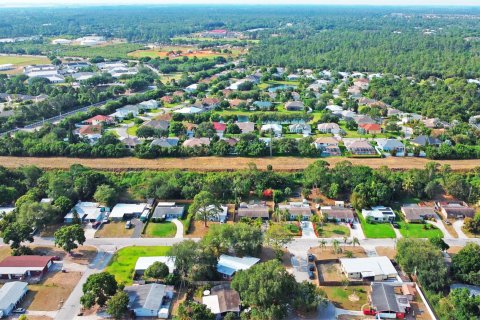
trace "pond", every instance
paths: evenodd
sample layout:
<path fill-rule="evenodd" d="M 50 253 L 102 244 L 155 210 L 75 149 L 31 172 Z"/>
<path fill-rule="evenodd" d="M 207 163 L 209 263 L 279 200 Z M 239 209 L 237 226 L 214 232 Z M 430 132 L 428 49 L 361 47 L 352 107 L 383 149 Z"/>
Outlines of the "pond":
<path fill-rule="evenodd" d="M 268 91 L 272 93 L 280 90 L 295 89 L 297 88 L 297 86 L 291 85 L 280 85 L 276 86 L 268 88 Z"/>

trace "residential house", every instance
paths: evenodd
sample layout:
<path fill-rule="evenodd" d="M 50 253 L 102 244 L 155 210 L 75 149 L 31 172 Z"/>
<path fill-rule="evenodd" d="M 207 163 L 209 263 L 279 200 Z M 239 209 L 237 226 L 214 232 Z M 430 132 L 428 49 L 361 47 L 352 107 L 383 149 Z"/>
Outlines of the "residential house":
<path fill-rule="evenodd" d="M 205 110 L 192 106 L 190 107 L 185 107 L 174 111 L 174 113 L 187 114 L 195 114 L 204 112 Z"/>
<path fill-rule="evenodd" d="M 301 97 L 299 93 L 297 92 L 291 92 L 292 99 L 295 101 L 300 101 Z"/>
<path fill-rule="evenodd" d="M 376 124 L 376 121 L 371 118 L 370 116 L 366 115 L 359 115 L 355 117 L 354 116 L 354 120 L 357 124 L 359 126 L 366 124 Z"/>
<path fill-rule="evenodd" d="M 358 140 L 348 143 L 345 143 L 346 149 L 354 155 L 375 155 L 378 153 L 377 152 L 374 147 L 370 145 L 367 141 L 361 140 Z"/>
<path fill-rule="evenodd" d="M 358 98 L 362 96 L 362 89 L 356 86 L 352 86 L 347 89 L 347 93 L 353 98 Z"/>
<path fill-rule="evenodd" d="M 395 319 L 405 319 L 406 315 L 410 309 L 410 304 L 407 296 L 399 295 L 395 294 L 395 289 L 393 285 L 388 283 L 372 283 L 371 288 L 370 298 L 371 306 L 376 312 L 378 318 L 382 319 L 386 318 Z"/>
<path fill-rule="evenodd" d="M 164 96 L 160 98 L 161 102 L 165 104 L 169 104 L 173 103 L 174 99 L 174 97 L 172 96 Z"/>
<path fill-rule="evenodd" d="M 227 125 L 225 123 L 217 122 L 213 122 L 213 126 L 216 132 L 216 133 L 219 137 L 223 137 L 224 132 L 225 133 Z"/>
<path fill-rule="evenodd" d="M 120 141 L 129 149 L 135 149 L 136 146 L 142 143 L 137 137 L 127 137 L 125 138 L 124 138 Z"/>
<path fill-rule="evenodd" d="M 435 203 L 435 206 L 445 218 L 450 218 L 455 219 L 468 217 L 472 218 L 475 214 L 475 209 L 468 206 L 469 205 L 462 201 L 441 201 Z"/>
<path fill-rule="evenodd" d="M 108 218 L 115 221 L 128 220 L 136 217 L 140 217 L 145 210 L 149 210 L 147 207 L 147 203 L 130 204 L 124 203 L 119 203 L 113 207 L 111 212 Z"/>
<path fill-rule="evenodd" d="M 156 207 L 151 218 L 154 219 L 180 219 L 184 216 L 185 207 L 183 206 L 176 205 L 175 202 L 159 202 Z"/>
<path fill-rule="evenodd" d="M 235 108 L 237 108 L 242 104 L 246 105 L 247 103 L 247 101 L 246 100 L 238 99 L 231 99 L 233 100 L 229 100 L 230 107 Z"/>
<path fill-rule="evenodd" d="M 420 206 L 416 204 L 407 204 L 401 207 L 401 211 L 405 217 L 405 221 L 409 223 L 422 222 L 426 219 L 432 218 L 436 216 L 435 208 L 434 207 L 426 206 Z"/>
<path fill-rule="evenodd" d="M 268 101 L 256 101 L 254 102 L 253 102 L 252 106 L 260 110 L 271 110 L 271 109 L 273 106 L 272 102 Z"/>
<path fill-rule="evenodd" d="M 336 105 L 327 105 L 325 109 L 330 111 L 334 114 L 340 114 L 344 111 L 343 107 Z"/>
<path fill-rule="evenodd" d="M 74 219 L 76 213 L 81 222 L 88 222 L 92 223 L 97 222 L 103 220 L 105 216 L 108 212 L 110 208 L 102 207 L 99 203 L 93 202 L 85 202 L 79 201 L 70 211 L 70 212 L 65 215 L 64 220 L 65 223 L 73 223 Z"/>
<path fill-rule="evenodd" d="M 359 124 L 358 127 L 358 132 L 362 134 L 378 134 L 382 133 L 382 129 L 380 125 L 375 123 L 369 123 L 365 124 Z"/>
<path fill-rule="evenodd" d="M 303 103 L 304 102 L 298 101 L 290 101 L 285 104 L 285 109 L 288 111 L 302 111 L 306 108 L 305 107 Z"/>
<path fill-rule="evenodd" d="M 389 207 L 380 206 L 376 206 L 371 208 L 371 210 L 362 209 L 362 216 L 367 220 L 371 219 L 370 220 L 378 222 L 392 222 L 394 221 L 396 217 L 394 211 Z"/>
<path fill-rule="evenodd" d="M 123 289 L 127 294 L 129 298 L 128 308 L 133 311 L 136 317 L 155 317 L 165 319 L 169 318 L 170 310 L 170 306 L 173 300 L 174 290 L 173 286 L 169 286 L 162 284 L 153 283 L 149 284 L 128 286 Z"/>
<path fill-rule="evenodd" d="M 290 74 L 287 76 L 287 80 L 292 81 L 296 81 L 300 79 L 301 77 L 301 75 L 295 74 Z"/>
<path fill-rule="evenodd" d="M 369 79 L 365 78 L 361 78 L 354 80 L 353 83 L 354 86 L 360 88 L 362 90 L 367 90 L 369 86 Z"/>
<path fill-rule="evenodd" d="M 441 145 L 442 142 L 438 138 L 430 136 L 422 135 L 420 135 L 411 140 L 411 144 L 421 147 L 428 146 L 433 146 L 437 147 Z"/>
<path fill-rule="evenodd" d="M 255 131 L 255 123 L 251 122 L 236 122 L 235 124 L 237 125 L 243 134 L 253 132 Z"/>
<path fill-rule="evenodd" d="M 185 140 L 182 145 L 185 147 L 191 147 L 191 148 L 195 147 L 206 146 L 210 145 L 210 139 L 205 137 L 201 137 L 203 138 L 193 138 Z"/>
<path fill-rule="evenodd" d="M 338 147 L 339 145 L 339 144 L 338 140 L 332 137 L 319 137 L 321 138 L 317 138 L 314 142 L 315 147 L 320 150 L 328 146 Z"/>
<path fill-rule="evenodd" d="M 408 284 L 404 283 L 402 286 L 402 294 L 407 297 L 408 301 L 414 301 L 417 294 L 417 290 L 414 283 L 412 284 Z"/>
<path fill-rule="evenodd" d="M 159 120 L 171 122 L 173 119 L 172 113 L 165 113 L 157 115 L 152 119 L 156 120 Z"/>
<path fill-rule="evenodd" d="M 217 264 L 216 269 L 219 274 L 221 274 L 224 279 L 231 279 L 236 272 L 242 270 L 247 270 L 249 269 L 261 260 L 258 258 L 245 256 L 241 258 L 224 254 L 219 257 Z"/>
<path fill-rule="evenodd" d="M 244 203 L 240 203 L 238 210 L 238 217 L 242 218 L 243 217 L 254 218 L 269 219 L 269 210 L 268 206 L 261 204 L 251 204 L 251 205 Z"/>
<path fill-rule="evenodd" d="M 217 98 L 213 97 L 205 97 L 207 98 L 203 98 L 201 104 L 202 102 L 202 105 L 208 109 L 208 110 L 213 109 L 218 106 L 219 106 L 220 102 L 221 101 Z"/>
<path fill-rule="evenodd" d="M 177 137 L 167 137 L 169 138 L 161 137 L 163 138 L 154 139 L 150 144 L 151 148 L 153 146 L 157 146 L 163 148 L 170 148 L 175 147 L 177 146 L 179 142 L 179 138 Z"/>
<path fill-rule="evenodd" d="M 215 210 L 215 214 L 213 216 L 209 216 L 208 220 L 211 221 L 225 223 L 227 219 L 228 215 L 228 207 L 223 205 L 222 205 L 216 210 Z M 213 205 L 207 207 L 207 212 L 213 211 L 215 209 L 214 207 Z M 198 212 L 202 212 L 201 208 Z"/>
<path fill-rule="evenodd" d="M 269 133 L 267 132 L 273 131 L 273 134 L 276 136 L 281 136 L 283 130 L 281 125 L 277 124 L 263 124 L 260 131 Z"/>
<path fill-rule="evenodd" d="M 169 271 L 169 273 L 173 273 L 175 270 L 175 257 L 171 256 L 152 256 L 148 257 L 139 257 L 136 262 L 134 270 L 135 276 L 143 276 L 146 270 L 152 265 L 156 262 L 160 262 L 164 264 L 168 267 Z"/>
<path fill-rule="evenodd" d="M 0 290 L 0 318 L 8 317 L 12 312 L 20 303 L 28 292 L 28 283 L 24 282 L 16 281 L 8 282 L 4 284 Z"/>
<path fill-rule="evenodd" d="M 308 124 L 293 124 L 288 126 L 290 133 L 304 134 L 302 135 L 306 136 L 309 136 L 311 133 L 311 126 Z"/>
<path fill-rule="evenodd" d="M 441 122 L 439 119 L 435 118 L 430 118 L 426 119 L 423 119 L 422 121 L 425 127 L 431 129 L 440 128 L 441 126 Z"/>
<path fill-rule="evenodd" d="M 198 84 L 194 83 L 196 84 L 192 84 L 188 86 L 185 88 L 185 92 L 190 93 L 192 93 L 196 91 L 198 86 Z"/>
<path fill-rule="evenodd" d="M 168 132 L 169 127 L 170 123 L 169 121 L 159 120 L 149 120 L 142 125 L 142 127 L 149 127 L 160 131 L 167 132 Z"/>
<path fill-rule="evenodd" d="M 392 155 L 403 156 L 405 152 L 405 147 L 403 143 L 399 140 L 395 139 L 377 139 L 376 141 L 379 148 L 385 152 L 391 153 Z"/>
<path fill-rule="evenodd" d="M 0 263 L 0 279 L 7 280 L 16 280 L 14 279 L 23 280 L 27 280 L 33 278 L 37 279 L 41 279 L 48 271 L 51 266 L 52 266 L 54 257 L 52 256 L 28 255 L 22 256 L 9 256 L 3 259 Z"/>
<path fill-rule="evenodd" d="M 83 126 L 78 129 L 77 133 L 80 137 L 88 139 L 91 143 L 95 143 L 97 141 L 102 137 L 102 127 L 101 123 L 96 125 L 87 125 Z"/>
<path fill-rule="evenodd" d="M 97 115 L 95 116 L 83 121 L 84 124 L 91 125 L 112 124 L 115 122 L 114 118 L 110 116 L 101 115 Z"/>
<path fill-rule="evenodd" d="M 300 215 L 302 220 L 307 220 L 312 216 L 312 212 L 310 207 L 308 203 L 298 202 L 291 202 L 288 204 L 279 204 L 278 208 L 282 211 L 287 212 L 288 212 L 288 218 L 291 220 L 297 220 Z"/>
<path fill-rule="evenodd" d="M 337 222 L 341 222 L 350 223 L 354 222 L 355 217 L 353 209 L 337 206 L 325 206 L 320 208 L 321 213 L 327 220 Z"/>
<path fill-rule="evenodd" d="M 240 305 L 241 305 L 239 293 L 230 287 L 230 284 L 224 284 L 222 285 L 218 285 L 211 288 L 209 294 L 202 297 L 202 303 L 215 315 L 217 320 L 223 319 L 224 316 L 228 313 L 233 313 L 238 316 L 240 313 Z"/>
<path fill-rule="evenodd" d="M 112 114 L 109 116 L 122 120 L 130 115 L 134 117 L 138 116 L 140 112 L 140 108 L 136 105 L 126 105 L 126 106 L 119 108 Z"/>
<path fill-rule="evenodd" d="M 335 134 L 339 134 L 341 130 L 340 126 L 336 123 L 321 123 L 317 125 L 317 130 L 321 133 Z"/>
<path fill-rule="evenodd" d="M 186 135 L 191 138 L 194 136 L 195 131 L 198 126 L 196 124 L 185 122 L 187 123 L 183 123 L 184 126 L 186 130 Z"/>
<path fill-rule="evenodd" d="M 388 257 L 384 256 L 375 256 L 377 257 L 353 258 L 343 258 L 339 259 L 343 273 L 347 276 L 348 279 L 353 280 L 380 281 L 392 279 L 397 279 L 398 275 L 397 271 Z"/>

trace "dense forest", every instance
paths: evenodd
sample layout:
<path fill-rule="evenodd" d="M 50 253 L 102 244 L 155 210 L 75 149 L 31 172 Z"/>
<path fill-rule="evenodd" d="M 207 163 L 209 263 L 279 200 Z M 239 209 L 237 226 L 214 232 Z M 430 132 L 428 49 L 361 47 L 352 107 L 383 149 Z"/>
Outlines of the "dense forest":
<path fill-rule="evenodd" d="M 259 65 L 269 65 L 273 64 L 292 67 L 311 67 L 350 71 L 388 72 L 396 74 L 417 75 L 422 78 L 433 76 L 445 78 L 453 76 L 466 77 L 476 77 L 480 75 L 480 43 L 478 39 L 480 22 L 478 8 L 433 8 L 357 7 L 300 6 L 292 7 L 283 6 L 258 8 L 253 6 L 224 7 L 220 6 L 190 6 L 187 11 L 183 6 L 159 7 L 107 7 L 55 9 L 46 8 L 2 9 L 2 20 L 0 24 L 0 37 L 37 36 L 36 40 L 12 44 L 8 43 L 0 44 L 0 52 L 15 52 L 21 45 L 29 52 L 65 50 L 65 48 L 44 45 L 50 37 L 72 37 L 93 34 L 124 38 L 131 42 L 171 42 L 173 37 L 200 31 L 221 28 L 245 32 L 248 38 L 261 40 L 259 45 L 253 47 L 249 56 L 249 62 Z"/>

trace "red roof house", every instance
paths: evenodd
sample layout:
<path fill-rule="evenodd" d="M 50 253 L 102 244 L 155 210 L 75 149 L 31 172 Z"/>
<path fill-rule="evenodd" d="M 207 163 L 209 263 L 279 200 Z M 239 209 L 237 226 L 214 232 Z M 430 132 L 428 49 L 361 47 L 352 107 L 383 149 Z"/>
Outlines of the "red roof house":
<path fill-rule="evenodd" d="M 105 123 L 109 124 L 114 122 L 114 118 L 110 116 L 101 115 L 97 115 L 84 121 L 85 124 L 97 125 L 100 124 Z"/>
<path fill-rule="evenodd" d="M 360 133 L 369 134 L 378 134 L 382 132 L 382 129 L 380 125 L 378 124 L 360 124 L 358 129 Z"/>
<path fill-rule="evenodd" d="M 213 122 L 213 124 L 214 128 L 217 132 L 222 133 L 226 130 L 226 125 L 225 123 Z"/>
<path fill-rule="evenodd" d="M 48 270 L 53 263 L 54 257 L 52 256 L 27 255 L 23 256 L 11 256 L 7 257 L 2 261 L 0 263 L 0 279 L 25 279 L 31 277 L 36 277 L 41 278 Z"/>

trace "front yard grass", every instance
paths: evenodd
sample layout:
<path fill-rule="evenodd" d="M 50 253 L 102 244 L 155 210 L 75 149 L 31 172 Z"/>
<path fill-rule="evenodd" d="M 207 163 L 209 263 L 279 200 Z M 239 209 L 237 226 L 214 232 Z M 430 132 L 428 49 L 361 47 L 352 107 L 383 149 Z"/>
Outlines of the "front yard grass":
<path fill-rule="evenodd" d="M 321 289 L 326 293 L 328 298 L 336 307 L 349 310 L 360 310 L 362 306 L 368 302 L 367 299 L 369 288 L 368 286 L 350 286 L 345 288 L 344 286 L 322 286 Z M 356 299 L 352 299 L 355 293 Z"/>
<path fill-rule="evenodd" d="M 102 224 L 102 227 L 95 233 L 95 237 L 104 238 L 128 238 L 132 236 L 133 234 L 134 228 L 126 229 L 125 226 L 125 222 L 111 222 L 107 224 Z"/>
<path fill-rule="evenodd" d="M 104 270 L 114 275 L 117 281 L 126 285 L 132 284 L 133 280 L 133 274 L 135 265 L 139 257 L 160 256 L 166 256 L 170 249 L 170 247 L 164 246 L 134 246 L 121 249 L 115 253 L 109 266 Z"/>
<path fill-rule="evenodd" d="M 328 224 L 324 224 L 321 228 L 317 228 L 318 236 L 321 238 L 346 237 L 350 236 L 350 230 L 348 227 L 338 224 L 330 223 L 326 223 Z"/>
<path fill-rule="evenodd" d="M 364 218 L 359 211 L 358 213 L 357 211 L 357 215 L 359 218 L 364 234 L 367 238 L 396 238 L 396 235 L 390 223 L 374 223 L 376 224 L 367 223 Z"/>
<path fill-rule="evenodd" d="M 132 136 L 136 136 L 136 133 L 139 127 L 140 126 L 135 124 L 134 126 L 128 127 L 126 131 L 128 132 L 126 133 Z"/>
<path fill-rule="evenodd" d="M 166 222 L 157 223 L 149 222 L 145 230 L 145 236 L 148 237 L 169 238 L 174 237 L 177 229 L 175 224 L 171 222 L 168 221 Z"/>
<path fill-rule="evenodd" d="M 408 223 L 404 221 L 400 221 L 396 223 L 398 223 L 400 227 L 399 230 L 403 237 L 408 238 L 423 238 L 444 237 L 443 232 L 434 226 L 425 224 L 417 223 Z M 429 227 L 429 229 L 424 229 L 425 226 Z"/>

